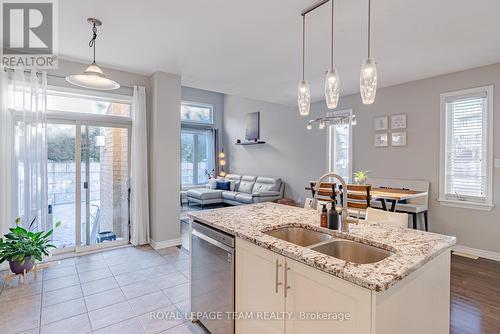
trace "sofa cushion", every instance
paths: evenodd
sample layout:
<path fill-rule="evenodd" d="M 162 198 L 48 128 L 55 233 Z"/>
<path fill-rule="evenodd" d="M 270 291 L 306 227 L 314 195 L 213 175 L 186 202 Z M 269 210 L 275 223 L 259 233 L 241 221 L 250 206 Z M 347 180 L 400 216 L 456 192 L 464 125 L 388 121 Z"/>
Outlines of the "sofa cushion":
<path fill-rule="evenodd" d="M 241 175 L 235 174 L 227 174 L 225 177 L 226 179 L 231 180 L 240 181 L 241 179 Z"/>
<path fill-rule="evenodd" d="M 230 190 L 233 191 L 238 191 L 238 187 L 241 180 L 241 175 L 235 174 L 227 174 L 225 178 L 227 180 L 225 181 L 230 181 Z"/>
<path fill-rule="evenodd" d="M 253 192 L 268 191 L 279 191 L 280 189 L 281 183 L 281 179 L 279 178 L 265 177 L 257 177 L 256 182 L 253 189 Z"/>
<path fill-rule="evenodd" d="M 206 188 L 211 189 L 216 189 L 217 180 L 213 178 L 212 178 L 210 179 L 209 179 L 207 184 L 206 187 Z"/>
<path fill-rule="evenodd" d="M 196 189 L 191 189 L 187 191 L 187 196 L 201 200 L 206 200 L 217 199 L 222 198 L 222 190 L 216 190 L 204 188 L 194 188 Z"/>
<path fill-rule="evenodd" d="M 258 178 L 254 176 L 242 176 L 242 178 L 237 189 L 238 192 L 251 194 L 253 190 L 254 184 L 255 186 L 255 180 Z"/>
<path fill-rule="evenodd" d="M 243 193 L 238 193 L 235 198 L 235 200 L 242 203 L 249 204 L 253 203 L 253 198 L 251 194 Z"/>
<path fill-rule="evenodd" d="M 251 194 L 255 197 L 265 197 L 274 196 L 272 197 L 280 196 L 280 192 L 278 191 L 259 191 L 257 192 L 255 191 Z"/>
<path fill-rule="evenodd" d="M 230 190 L 230 181 L 217 181 L 216 188 L 217 189 L 228 191 Z"/>
<path fill-rule="evenodd" d="M 239 193 L 232 191 L 223 191 L 222 194 L 222 198 L 225 199 L 231 200 L 235 200 L 236 196 Z"/>
<path fill-rule="evenodd" d="M 241 181 L 238 187 L 237 191 L 243 193 L 251 194 L 252 193 L 255 182 L 245 181 Z"/>

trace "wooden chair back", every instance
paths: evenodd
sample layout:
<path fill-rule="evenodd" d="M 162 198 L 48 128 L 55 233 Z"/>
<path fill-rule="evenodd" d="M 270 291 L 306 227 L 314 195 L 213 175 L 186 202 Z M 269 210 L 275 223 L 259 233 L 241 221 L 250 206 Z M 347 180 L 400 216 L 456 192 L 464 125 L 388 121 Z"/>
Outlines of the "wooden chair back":
<path fill-rule="evenodd" d="M 371 197 L 370 190 L 371 192 L 371 185 L 361 185 L 347 184 L 347 208 L 351 208 L 356 209 L 365 210 L 370 207 Z"/>
<path fill-rule="evenodd" d="M 336 183 L 328 182 L 321 182 L 319 190 L 316 197 L 319 201 L 327 201 L 331 202 L 335 198 L 336 192 Z M 316 184 L 316 182 L 314 181 L 310 181 L 310 186 L 313 199 L 314 198 L 316 194 L 315 188 Z"/>

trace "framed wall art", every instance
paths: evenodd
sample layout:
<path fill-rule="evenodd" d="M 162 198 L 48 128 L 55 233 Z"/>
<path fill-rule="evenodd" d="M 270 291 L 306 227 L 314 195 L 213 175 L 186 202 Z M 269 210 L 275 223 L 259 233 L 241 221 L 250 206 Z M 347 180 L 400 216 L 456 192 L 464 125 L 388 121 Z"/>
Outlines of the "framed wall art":
<path fill-rule="evenodd" d="M 402 146 L 406 146 L 407 144 L 407 135 L 406 131 L 397 131 L 399 132 L 394 132 L 392 133 L 391 144 L 393 146 L 397 146 L 395 147 Z"/>
<path fill-rule="evenodd" d="M 405 114 L 399 114 L 395 115 L 392 115 L 391 118 L 391 129 L 406 129 L 407 125 L 407 115 Z"/>
<path fill-rule="evenodd" d="M 388 130 L 388 116 L 384 116 L 380 117 L 376 117 L 374 120 L 374 127 L 375 131 L 384 131 Z"/>

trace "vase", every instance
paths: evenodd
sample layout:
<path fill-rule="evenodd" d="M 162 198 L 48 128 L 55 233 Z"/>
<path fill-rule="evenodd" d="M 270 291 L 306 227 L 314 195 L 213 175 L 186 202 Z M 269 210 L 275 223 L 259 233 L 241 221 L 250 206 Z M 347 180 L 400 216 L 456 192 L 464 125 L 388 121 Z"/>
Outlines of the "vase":
<path fill-rule="evenodd" d="M 355 178 L 355 183 L 359 185 L 361 185 L 365 184 L 366 180 L 366 178 L 362 177 L 364 178 Z"/>
<path fill-rule="evenodd" d="M 34 264 L 31 260 L 31 256 L 25 257 L 24 262 L 25 263 L 20 263 L 22 262 L 17 260 L 15 261 L 9 261 L 9 266 L 11 270 L 14 274 L 22 274 L 25 269 L 27 273 L 29 271 L 34 268 Z"/>

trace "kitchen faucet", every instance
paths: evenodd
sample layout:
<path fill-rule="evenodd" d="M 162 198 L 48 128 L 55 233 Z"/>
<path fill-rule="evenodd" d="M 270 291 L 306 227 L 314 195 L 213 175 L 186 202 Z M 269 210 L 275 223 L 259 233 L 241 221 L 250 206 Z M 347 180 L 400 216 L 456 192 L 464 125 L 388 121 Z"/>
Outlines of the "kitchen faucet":
<path fill-rule="evenodd" d="M 347 206 L 347 186 L 345 181 L 340 175 L 333 173 L 327 173 L 322 175 L 316 183 L 314 189 L 313 206 L 317 208 L 318 202 L 317 196 L 319 192 L 321 183 L 324 179 L 329 178 L 334 178 L 341 182 L 342 188 L 342 198 L 341 205 L 342 203 L 341 216 L 341 232 L 349 232 L 349 224 L 352 224 L 348 220 L 349 216 Z M 359 217 L 357 217 L 355 224 L 358 224 L 359 220 Z M 331 205 L 335 206 L 335 200 Z"/>

